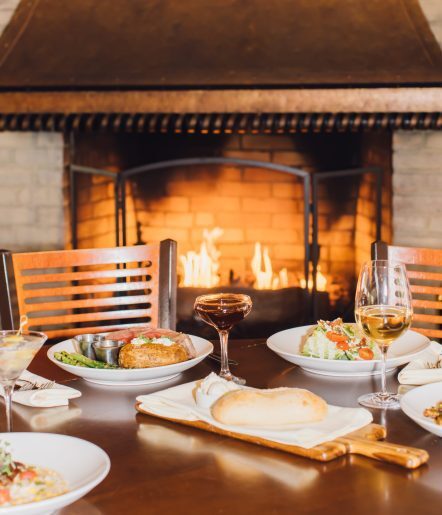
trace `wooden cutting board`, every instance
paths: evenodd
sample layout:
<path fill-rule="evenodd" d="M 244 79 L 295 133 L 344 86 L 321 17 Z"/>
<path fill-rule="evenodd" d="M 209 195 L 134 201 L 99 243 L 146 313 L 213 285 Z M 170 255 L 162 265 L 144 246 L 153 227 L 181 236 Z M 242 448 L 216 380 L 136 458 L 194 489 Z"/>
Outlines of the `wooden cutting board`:
<path fill-rule="evenodd" d="M 136 408 L 138 412 L 160 419 L 192 427 L 278 450 L 319 461 L 326 462 L 347 454 L 357 454 L 381 461 L 392 463 L 410 469 L 414 469 L 426 463 L 429 458 L 427 451 L 421 449 L 403 446 L 391 443 L 380 441 L 386 437 L 386 430 L 384 426 L 372 423 L 354 432 L 344 436 L 308 449 L 301 447 L 280 443 L 254 436 L 224 430 L 200 420 L 192 421 L 163 417 L 145 410 L 141 408 L 141 403 L 137 403 Z"/>

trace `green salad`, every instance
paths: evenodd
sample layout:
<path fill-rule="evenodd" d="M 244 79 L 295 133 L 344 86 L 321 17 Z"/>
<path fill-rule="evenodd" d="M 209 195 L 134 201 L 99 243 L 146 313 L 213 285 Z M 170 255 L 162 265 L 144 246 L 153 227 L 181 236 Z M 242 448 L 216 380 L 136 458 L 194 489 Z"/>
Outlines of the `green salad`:
<path fill-rule="evenodd" d="M 357 361 L 360 360 L 376 360 L 381 358 L 380 350 L 377 344 L 363 335 L 356 324 L 345 323 L 338 317 L 335 321 L 329 321 L 319 320 L 317 325 L 313 329 L 306 339 L 302 346 L 301 353 L 305 356 L 324 359 Z"/>

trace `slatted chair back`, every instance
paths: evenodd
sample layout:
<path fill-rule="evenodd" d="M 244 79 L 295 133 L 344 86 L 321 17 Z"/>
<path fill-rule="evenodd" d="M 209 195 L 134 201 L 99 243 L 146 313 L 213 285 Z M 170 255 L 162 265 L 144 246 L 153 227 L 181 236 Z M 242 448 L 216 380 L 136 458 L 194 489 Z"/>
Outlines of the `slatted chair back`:
<path fill-rule="evenodd" d="M 431 338 L 442 339 L 442 249 L 417 248 L 387 245 L 383 242 L 374 242 L 372 246 L 372 259 L 388 259 L 405 263 L 412 293 L 414 314 L 413 319 L 413 329 Z"/>
<path fill-rule="evenodd" d="M 98 249 L 83 249 L 10 254 L 2 250 L 0 277 L 0 286 L 2 293 L 0 301 L 3 328 L 16 327 L 20 315 L 27 315 L 29 321 L 27 329 L 44 331 L 50 338 L 70 337 L 77 334 L 103 332 L 143 324 L 174 329 L 176 310 L 176 241 L 166 240 L 161 242 L 147 245 Z"/>

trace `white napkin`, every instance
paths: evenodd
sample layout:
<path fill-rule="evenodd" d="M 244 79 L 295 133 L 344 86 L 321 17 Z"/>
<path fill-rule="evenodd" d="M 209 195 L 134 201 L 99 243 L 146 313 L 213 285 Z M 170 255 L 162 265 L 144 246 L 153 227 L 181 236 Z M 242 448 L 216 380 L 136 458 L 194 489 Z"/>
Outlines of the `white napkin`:
<path fill-rule="evenodd" d="M 174 419 L 182 419 L 190 421 L 201 420 L 221 429 L 238 433 L 251 435 L 285 444 L 309 448 L 359 429 L 372 421 L 372 414 L 364 408 L 347 408 L 328 405 L 328 416 L 322 421 L 317 423 L 292 425 L 279 428 L 271 427 L 249 427 L 225 425 L 218 422 L 211 416 L 210 409 L 197 406 L 192 393 L 196 385 L 196 381 L 170 388 L 157 393 L 137 397 L 137 401 L 141 403 L 141 408 L 156 415 Z"/>
<path fill-rule="evenodd" d="M 70 399 L 73 399 L 81 396 L 81 392 L 77 390 L 64 385 L 56 384 L 50 389 L 40 389 L 20 391 L 19 387 L 13 392 L 12 401 L 24 405 L 34 407 L 51 407 L 68 405 Z M 20 375 L 19 382 L 20 379 L 32 382 L 37 385 L 47 383 L 49 380 L 37 375 L 31 373 L 26 370 Z M 0 392 L 3 396 L 3 387 Z"/>
<path fill-rule="evenodd" d="M 398 374 L 398 380 L 401 384 L 414 385 L 422 385 L 442 381 L 442 345 L 433 341 L 428 349 L 425 353 L 421 354 L 420 358 L 412 361 Z M 430 368 L 431 364 L 433 366 L 439 362 L 440 368 Z"/>

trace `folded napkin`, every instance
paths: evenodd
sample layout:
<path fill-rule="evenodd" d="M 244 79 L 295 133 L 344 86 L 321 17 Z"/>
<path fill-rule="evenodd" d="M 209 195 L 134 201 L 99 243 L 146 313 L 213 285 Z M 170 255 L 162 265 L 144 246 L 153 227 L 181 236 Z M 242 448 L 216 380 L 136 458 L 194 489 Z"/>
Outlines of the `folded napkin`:
<path fill-rule="evenodd" d="M 13 392 L 12 401 L 24 405 L 34 407 L 51 407 L 67 405 L 70 399 L 73 399 L 81 396 L 81 392 L 77 390 L 64 385 L 56 384 L 51 388 L 38 390 L 39 389 L 20 391 L 19 387 Z M 23 380 L 29 381 L 37 385 L 47 383 L 49 380 L 40 376 L 31 373 L 26 370 L 21 375 L 18 381 Z M 3 395 L 3 388 L 1 387 L 0 393 Z"/>
<path fill-rule="evenodd" d="M 398 379 L 399 383 L 409 385 L 422 385 L 442 381 L 442 345 L 433 341 L 428 349 L 424 353 L 420 355 L 420 358 L 412 361 L 398 374 Z"/>
<path fill-rule="evenodd" d="M 238 433 L 250 435 L 285 444 L 309 448 L 334 439 L 361 428 L 372 421 L 372 416 L 369 411 L 363 408 L 347 408 L 329 405 L 327 417 L 323 421 L 309 424 L 300 424 L 281 427 L 247 427 L 222 424 L 216 421 L 211 415 L 209 408 L 202 408 L 196 405 L 193 394 L 196 381 L 170 388 L 160 392 L 137 397 L 137 401 L 141 403 L 141 409 L 163 417 L 192 421 L 201 420 L 221 429 Z"/>

